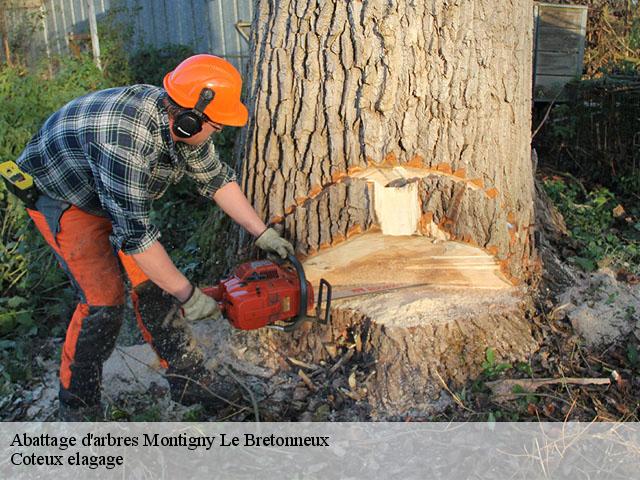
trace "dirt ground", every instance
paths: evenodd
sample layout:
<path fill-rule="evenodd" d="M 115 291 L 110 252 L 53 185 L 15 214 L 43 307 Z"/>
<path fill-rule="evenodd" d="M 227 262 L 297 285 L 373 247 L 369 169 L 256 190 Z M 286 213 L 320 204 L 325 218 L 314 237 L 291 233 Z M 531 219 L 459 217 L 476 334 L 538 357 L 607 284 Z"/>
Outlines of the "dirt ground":
<path fill-rule="evenodd" d="M 438 405 L 439 413 L 427 415 L 416 411 L 401 417 L 378 418 L 374 420 L 425 421 L 529 421 L 533 420 L 638 421 L 640 401 L 640 285 L 635 278 L 618 278 L 610 270 L 580 275 L 575 284 L 554 300 L 550 295 L 539 298 L 537 315 L 531 319 L 532 329 L 541 346 L 533 356 L 516 365 L 501 363 L 498 351 L 495 358 L 488 358 L 482 374 L 464 385 L 443 385 L 443 395 Z M 213 414 L 197 406 L 188 408 L 170 401 L 168 386 L 155 354 L 134 334 L 123 332 L 116 350 L 105 366 L 103 377 L 103 400 L 105 404 L 105 420 L 166 421 L 199 420 L 270 421 L 372 421 L 364 386 L 373 366 L 364 364 L 353 344 L 346 340 L 331 363 L 312 364 L 293 358 L 283 359 L 290 368 L 276 372 L 254 364 L 247 352 L 233 350 L 230 338 L 235 332 L 225 323 L 202 322 L 193 328 L 210 358 L 209 367 L 221 374 L 221 379 L 236 385 L 243 394 L 242 399 Z M 53 338 L 40 345 L 34 359 L 34 379 L 26 385 L 18 387 L 14 395 L 3 402 L 1 418 L 6 421 L 55 421 L 57 412 L 58 361 L 54 353 L 59 351 L 63 338 Z M 550 379 L 546 385 L 536 385 L 533 380 Z M 519 385 L 504 382 L 519 379 Z M 574 378 L 585 384 L 571 384 Z"/>

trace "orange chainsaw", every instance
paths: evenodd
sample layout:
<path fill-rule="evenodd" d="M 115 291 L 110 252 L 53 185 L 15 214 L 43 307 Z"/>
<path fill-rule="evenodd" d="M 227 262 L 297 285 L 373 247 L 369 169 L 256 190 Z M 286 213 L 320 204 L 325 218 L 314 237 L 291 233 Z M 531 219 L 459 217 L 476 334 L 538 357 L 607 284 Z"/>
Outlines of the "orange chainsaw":
<path fill-rule="evenodd" d="M 294 256 L 289 255 L 285 262 L 278 263 L 267 260 L 248 262 L 237 266 L 229 277 L 221 281 L 215 286 L 202 288 L 203 292 L 216 300 L 219 304 L 223 314 L 236 329 L 252 330 L 264 327 L 286 332 L 290 332 L 300 327 L 303 323 L 308 321 L 324 324 L 330 323 L 331 293 L 331 285 L 324 279 L 320 280 L 315 316 L 306 313 L 314 308 L 314 294 L 312 286 L 306 279 L 303 267 Z M 323 317 L 321 313 L 323 302 L 325 311 Z"/>

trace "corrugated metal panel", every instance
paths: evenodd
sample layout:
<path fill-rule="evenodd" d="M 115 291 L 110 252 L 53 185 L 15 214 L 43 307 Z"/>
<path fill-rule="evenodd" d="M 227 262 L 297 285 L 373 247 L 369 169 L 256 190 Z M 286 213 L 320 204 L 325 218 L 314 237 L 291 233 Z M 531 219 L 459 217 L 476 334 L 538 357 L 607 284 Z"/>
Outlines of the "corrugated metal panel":
<path fill-rule="evenodd" d="M 44 0 L 43 5 L 45 13 L 44 23 L 47 34 L 47 40 L 52 54 L 62 55 L 68 53 L 69 33 L 79 33 L 88 31 L 87 8 L 86 10 L 85 0 Z M 104 15 L 105 9 L 109 7 L 109 0 L 98 0 L 95 3 L 97 16 Z"/>
<path fill-rule="evenodd" d="M 248 43 L 236 29 L 236 24 L 241 21 L 250 23 L 253 13 L 253 0 L 94 0 L 98 19 L 112 8 L 125 10 L 132 24 L 134 33 L 133 50 L 145 44 L 160 47 L 170 44 L 183 44 L 191 46 L 196 52 L 204 53 L 209 52 L 225 57 L 239 68 L 244 68 L 247 62 L 249 49 Z M 42 0 L 45 16 L 42 22 L 42 30 L 36 43 L 40 44 L 42 52 L 40 56 L 68 54 L 69 50 L 69 33 L 77 34 L 87 32 L 88 26 L 86 0 Z"/>

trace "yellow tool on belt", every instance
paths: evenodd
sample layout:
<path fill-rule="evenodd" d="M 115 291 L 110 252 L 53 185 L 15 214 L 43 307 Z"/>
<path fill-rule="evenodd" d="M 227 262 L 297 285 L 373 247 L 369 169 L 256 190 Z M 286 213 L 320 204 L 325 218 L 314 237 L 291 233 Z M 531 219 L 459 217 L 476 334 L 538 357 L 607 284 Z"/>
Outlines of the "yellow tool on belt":
<path fill-rule="evenodd" d="M 33 178 L 28 174 L 22 171 L 16 163 L 12 161 L 5 161 L 0 164 L 0 174 L 9 182 L 20 190 L 26 190 L 33 186 Z"/>
<path fill-rule="evenodd" d="M 8 190 L 22 200 L 28 208 L 35 208 L 35 203 L 39 195 L 39 193 L 34 183 L 32 176 L 21 170 L 19 166 L 13 161 L 9 160 L 0 163 L 0 174 L 5 181 Z"/>

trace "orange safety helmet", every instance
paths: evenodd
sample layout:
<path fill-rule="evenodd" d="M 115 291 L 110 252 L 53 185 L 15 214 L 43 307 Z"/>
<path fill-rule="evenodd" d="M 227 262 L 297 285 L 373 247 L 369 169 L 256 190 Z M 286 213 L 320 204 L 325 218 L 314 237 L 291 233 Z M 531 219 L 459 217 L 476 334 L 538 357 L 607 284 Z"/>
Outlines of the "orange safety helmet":
<path fill-rule="evenodd" d="M 186 59 L 164 77 L 163 84 L 170 98 L 179 105 L 186 108 L 194 108 L 198 102 L 204 88 L 208 88 L 213 91 L 215 95 L 212 101 L 207 104 L 203 112 L 211 121 L 224 125 L 233 126 L 243 126 L 247 123 L 248 115 L 247 109 L 240 99 L 242 83 L 241 75 L 232 64 L 219 57 L 206 54 L 199 54 Z"/>

